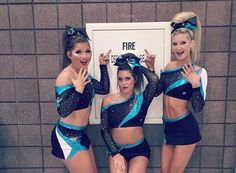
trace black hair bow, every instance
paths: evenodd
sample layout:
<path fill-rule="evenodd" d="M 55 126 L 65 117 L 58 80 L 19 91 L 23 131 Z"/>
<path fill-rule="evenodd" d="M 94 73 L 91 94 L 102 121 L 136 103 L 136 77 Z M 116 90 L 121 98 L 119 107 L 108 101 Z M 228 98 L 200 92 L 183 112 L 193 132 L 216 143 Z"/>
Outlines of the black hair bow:
<path fill-rule="evenodd" d="M 139 58 L 133 54 L 131 53 L 126 53 L 126 54 L 118 56 L 114 65 L 116 66 L 120 66 L 124 64 L 126 64 L 130 66 L 132 70 L 135 66 L 140 66 L 140 58 Z"/>
<path fill-rule="evenodd" d="M 197 16 L 195 16 L 181 23 L 172 22 L 171 25 L 171 26 L 173 29 L 171 33 L 172 33 L 176 30 L 180 28 L 186 28 L 192 30 L 196 29 L 197 27 Z"/>
<path fill-rule="evenodd" d="M 70 26 L 66 26 L 65 30 L 67 39 L 72 39 L 76 37 L 80 37 L 86 39 L 86 40 L 90 40 L 87 34 L 85 29 L 83 28 L 75 28 Z"/>

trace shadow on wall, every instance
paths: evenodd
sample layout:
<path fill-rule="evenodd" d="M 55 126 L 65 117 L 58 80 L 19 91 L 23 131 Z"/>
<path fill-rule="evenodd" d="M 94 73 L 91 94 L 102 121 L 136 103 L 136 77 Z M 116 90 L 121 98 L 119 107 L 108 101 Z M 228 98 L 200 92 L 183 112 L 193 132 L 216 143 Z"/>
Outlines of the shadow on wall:
<path fill-rule="evenodd" d="M 0 172 L 2 171 L 1 169 L 8 168 L 19 167 L 20 165 L 20 161 L 19 157 L 20 153 L 19 154 L 18 137 L 18 129 L 16 125 L 12 125 L 4 124 L 4 121 L 2 117 L 0 117 Z"/>

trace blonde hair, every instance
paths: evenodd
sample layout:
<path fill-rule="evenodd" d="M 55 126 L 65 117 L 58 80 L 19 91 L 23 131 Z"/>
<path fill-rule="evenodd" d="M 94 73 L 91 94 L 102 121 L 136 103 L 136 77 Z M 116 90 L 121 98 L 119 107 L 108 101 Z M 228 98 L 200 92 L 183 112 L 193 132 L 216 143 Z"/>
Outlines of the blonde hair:
<path fill-rule="evenodd" d="M 181 13 L 177 13 L 171 20 L 171 22 L 180 23 L 187 21 L 187 20 L 196 16 L 197 18 L 197 28 L 193 30 L 191 30 L 187 28 L 181 28 L 177 29 L 172 33 L 172 37 L 177 34 L 181 34 L 188 33 L 190 37 L 190 39 L 194 41 L 194 47 L 195 48 L 191 49 L 192 53 L 191 59 L 193 60 L 191 61 L 198 61 L 200 57 L 201 38 L 201 24 L 199 19 L 197 15 L 193 12 L 179 12 Z"/>

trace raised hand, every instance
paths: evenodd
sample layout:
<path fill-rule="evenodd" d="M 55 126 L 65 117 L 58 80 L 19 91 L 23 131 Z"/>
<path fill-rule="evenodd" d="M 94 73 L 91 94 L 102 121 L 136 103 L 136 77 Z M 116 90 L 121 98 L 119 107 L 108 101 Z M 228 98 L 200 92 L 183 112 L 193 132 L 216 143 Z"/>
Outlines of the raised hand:
<path fill-rule="evenodd" d="M 154 66 L 155 62 L 155 56 L 151 55 L 146 49 L 144 49 L 145 53 L 145 60 L 144 61 L 146 65 L 150 71 L 154 71 L 155 70 Z"/>
<path fill-rule="evenodd" d="M 109 56 L 108 55 L 110 54 L 111 50 L 111 48 L 109 51 L 105 53 L 101 53 L 99 56 L 99 63 L 103 65 L 107 65 L 109 62 Z"/>
<path fill-rule="evenodd" d="M 117 155 L 113 156 L 113 158 L 112 158 L 115 165 L 115 168 L 118 169 L 123 170 L 121 171 L 126 171 L 127 169 L 126 161 L 125 161 L 124 157 L 120 154 L 115 154 Z"/>
<path fill-rule="evenodd" d="M 197 75 L 194 71 L 194 69 L 191 63 L 187 64 L 185 64 L 182 68 L 183 71 L 181 72 L 182 74 L 189 82 L 190 83 L 192 84 L 192 88 L 198 88 L 200 85 L 200 77 L 201 73 L 200 71 Z"/>
<path fill-rule="evenodd" d="M 80 69 L 78 75 L 77 73 L 73 71 L 75 78 L 71 78 L 71 79 L 76 91 L 80 92 L 78 93 L 83 93 L 83 91 L 85 87 L 90 81 L 91 80 L 88 80 L 89 73 L 88 75 L 87 70 L 83 70 L 82 68 Z"/>

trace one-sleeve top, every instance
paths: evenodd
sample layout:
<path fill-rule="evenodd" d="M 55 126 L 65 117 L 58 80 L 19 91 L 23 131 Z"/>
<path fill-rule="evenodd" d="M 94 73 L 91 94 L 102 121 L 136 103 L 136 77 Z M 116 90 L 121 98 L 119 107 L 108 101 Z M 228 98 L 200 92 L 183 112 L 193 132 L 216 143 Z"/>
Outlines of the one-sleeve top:
<path fill-rule="evenodd" d="M 93 98 L 95 94 L 108 94 L 110 89 L 110 83 L 107 69 L 106 65 L 100 65 L 100 69 L 101 75 L 100 81 L 95 80 L 90 74 L 88 78 L 91 82 L 88 83 L 85 87 L 83 93 L 78 93 L 73 85 L 74 84 L 69 84 L 61 86 L 55 86 L 56 103 L 57 109 L 58 112 L 61 117 L 66 117 L 73 112 L 73 111 L 82 109 L 87 108 L 91 106 Z"/>
<path fill-rule="evenodd" d="M 169 96 L 180 99 L 185 100 L 191 101 L 192 106 L 194 111 L 196 112 L 200 112 L 203 108 L 205 103 L 206 94 L 207 80 L 207 73 L 205 69 L 204 68 L 200 68 L 194 71 L 195 75 L 196 74 L 202 73 L 200 75 L 200 87 L 196 88 L 192 88 L 192 86 L 185 77 L 181 74 L 183 68 L 179 67 L 174 69 L 169 70 L 165 70 L 161 72 L 161 76 L 156 89 L 156 96 L 160 95 L 162 93 Z"/>
<path fill-rule="evenodd" d="M 101 108 L 101 124 L 100 126 L 101 130 L 101 134 L 107 147 L 109 152 L 113 155 L 117 154 L 119 151 L 115 144 L 115 143 L 112 138 L 111 131 L 113 128 L 134 127 L 143 126 L 148 109 L 148 108 L 152 101 L 155 94 L 156 89 L 158 81 L 159 80 L 157 76 L 146 68 L 140 65 L 140 69 L 146 78 L 148 82 L 143 92 L 136 94 L 135 93 L 128 98 L 119 102 L 106 105 Z"/>

